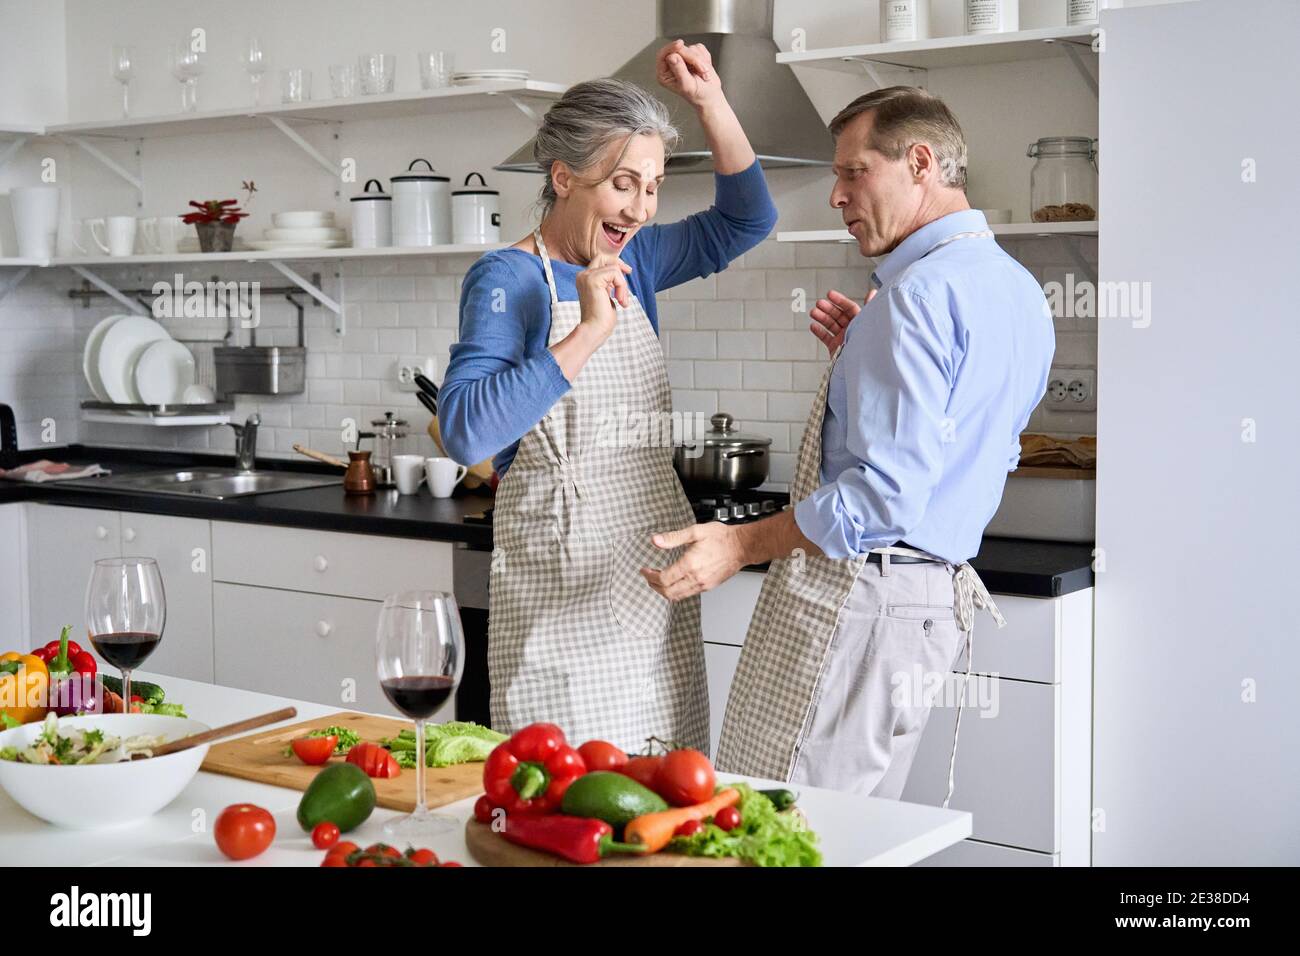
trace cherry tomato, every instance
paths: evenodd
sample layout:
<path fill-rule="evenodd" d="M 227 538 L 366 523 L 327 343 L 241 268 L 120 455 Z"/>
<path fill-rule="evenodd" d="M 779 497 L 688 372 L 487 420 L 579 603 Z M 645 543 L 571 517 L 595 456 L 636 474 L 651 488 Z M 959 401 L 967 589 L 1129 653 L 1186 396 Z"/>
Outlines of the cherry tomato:
<path fill-rule="evenodd" d="M 314 846 L 319 849 L 328 849 L 332 847 L 338 842 L 340 833 L 339 828 L 331 822 L 323 821 L 313 829 L 311 836 Z"/>
<path fill-rule="evenodd" d="M 400 766 L 389 751 L 375 743 L 363 742 L 352 747 L 347 756 L 347 761 L 361 768 L 371 778 L 386 778 L 397 777 L 401 772 Z"/>
<path fill-rule="evenodd" d="M 256 856 L 266 850 L 273 840 L 276 830 L 274 818 L 266 809 L 250 804 L 235 804 L 224 809 L 215 822 L 214 833 L 217 846 L 229 859 L 242 860 Z"/>
<path fill-rule="evenodd" d="M 449 861 L 438 864 L 440 868 L 463 868 L 463 864 L 458 862 L 453 861 Z"/>
<path fill-rule="evenodd" d="M 350 841 L 341 841 L 332 846 L 327 854 L 327 858 L 336 858 L 342 860 L 346 866 L 346 858 L 361 848 L 355 843 Z"/>
<path fill-rule="evenodd" d="M 725 831 L 730 831 L 740 824 L 741 818 L 739 811 L 733 806 L 724 808 L 717 813 L 714 818 L 714 823 L 721 829 Z"/>
<path fill-rule="evenodd" d="M 436 866 L 439 862 L 437 855 L 433 850 L 425 848 L 407 852 L 407 858 L 418 865 L 425 866 Z"/>
<path fill-rule="evenodd" d="M 490 824 L 492 821 L 495 808 L 490 799 L 484 794 L 478 798 L 474 806 L 474 815 L 476 820 L 481 823 Z"/>
<path fill-rule="evenodd" d="M 356 865 L 357 868 L 370 867 L 376 867 L 377 863 L 372 859 L 367 858 L 359 861 Z"/>
<path fill-rule="evenodd" d="M 651 788 L 673 806 L 689 806 L 706 801 L 714 794 L 716 781 L 713 767 L 705 755 L 694 749 L 678 749 L 665 755 L 657 771 Z"/>
<path fill-rule="evenodd" d="M 651 789 L 655 789 L 655 780 L 659 768 L 664 758 L 660 756 L 634 756 L 624 765 L 618 768 L 617 771 L 636 780 L 643 785 Z"/>
<path fill-rule="evenodd" d="M 399 858 L 403 854 L 393 846 L 381 843 L 376 843 L 365 848 L 366 854 L 381 854 L 388 857 Z"/>
<path fill-rule="evenodd" d="M 675 836 L 689 837 L 694 835 L 704 829 L 702 822 L 698 820 L 689 820 L 678 826 L 674 832 Z"/>
<path fill-rule="evenodd" d="M 314 766 L 326 763 L 332 754 L 339 740 L 335 734 L 330 736 L 304 737 L 294 739 L 291 744 L 294 753 L 303 763 Z"/>
<path fill-rule="evenodd" d="M 341 867 L 346 868 L 348 865 L 345 857 L 327 854 L 320 864 L 321 867 Z"/>
<path fill-rule="evenodd" d="M 591 740 L 581 745 L 578 750 L 589 772 L 598 771 L 616 771 L 625 766 L 629 761 L 627 754 L 615 745 L 599 740 Z"/>

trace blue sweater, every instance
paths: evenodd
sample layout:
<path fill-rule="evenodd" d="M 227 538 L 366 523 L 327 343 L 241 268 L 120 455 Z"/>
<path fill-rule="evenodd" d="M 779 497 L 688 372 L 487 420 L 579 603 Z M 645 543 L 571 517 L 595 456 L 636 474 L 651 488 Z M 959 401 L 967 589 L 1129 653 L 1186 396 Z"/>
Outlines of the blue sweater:
<path fill-rule="evenodd" d="M 471 464 L 493 456 L 496 470 L 504 476 L 521 439 L 571 387 L 549 349 L 550 296 L 540 258 L 521 249 L 508 248 L 487 253 L 470 268 L 463 283 L 460 303 L 459 342 L 451 347 L 449 367 L 438 396 L 440 432 L 448 455 L 459 462 Z M 658 333 L 655 293 L 717 271 L 765 238 L 775 226 L 776 212 L 759 163 L 733 175 L 715 175 L 715 205 L 675 223 L 642 227 L 629 241 L 620 258 L 633 268 L 627 281 Z M 577 300 L 576 277 L 585 267 L 551 259 L 559 300 Z"/>

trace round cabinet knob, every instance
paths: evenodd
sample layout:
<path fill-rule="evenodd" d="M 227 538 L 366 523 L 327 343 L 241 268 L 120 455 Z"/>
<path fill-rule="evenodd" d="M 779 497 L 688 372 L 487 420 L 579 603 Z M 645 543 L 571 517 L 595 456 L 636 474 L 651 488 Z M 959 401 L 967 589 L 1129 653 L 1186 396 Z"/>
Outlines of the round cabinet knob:
<path fill-rule="evenodd" d="M 133 542 L 136 537 L 136 533 L 134 529 L 130 528 L 126 528 L 123 533 L 123 537 L 126 542 Z"/>
<path fill-rule="evenodd" d="M 328 636 L 332 630 L 332 626 L 326 621 L 322 620 L 317 622 L 316 627 L 317 635 L 323 638 Z"/>
<path fill-rule="evenodd" d="M 107 529 L 102 525 L 96 527 L 95 532 L 96 538 L 100 540 L 106 539 L 108 535 Z"/>
<path fill-rule="evenodd" d="M 328 560 L 322 555 L 317 555 L 314 560 L 314 566 L 316 571 L 321 572 L 327 571 L 328 566 Z"/>

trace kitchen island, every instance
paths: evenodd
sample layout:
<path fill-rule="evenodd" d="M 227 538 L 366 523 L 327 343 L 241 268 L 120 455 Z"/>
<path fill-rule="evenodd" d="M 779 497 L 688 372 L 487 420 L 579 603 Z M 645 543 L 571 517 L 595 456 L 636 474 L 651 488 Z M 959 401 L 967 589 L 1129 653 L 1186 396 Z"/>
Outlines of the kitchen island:
<path fill-rule="evenodd" d="M 224 865 L 229 866 L 318 866 L 324 855 L 297 826 L 295 815 L 300 792 L 202 771 L 170 805 L 145 821 L 113 829 L 86 831 L 60 829 L 33 817 L 0 791 L 0 861 L 33 865 L 158 866 Z M 826 866 L 904 866 L 914 864 L 968 837 L 972 831 L 971 813 L 804 787 L 798 800 L 819 840 Z M 327 715 L 341 708 L 160 675 L 138 673 L 137 679 L 161 683 L 169 699 L 183 703 L 189 716 L 214 727 L 288 706 L 297 707 L 298 715 L 289 724 Z M 276 817 L 277 833 L 273 846 L 256 858 L 234 864 L 217 850 L 210 828 L 224 807 L 245 801 L 263 807 Z M 472 814 L 473 798 L 440 808 L 459 822 L 456 830 L 429 843 L 442 859 L 476 866 L 465 845 L 463 826 Z M 345 837 L 362 845 L 383 841 L 382 825 L 400 812 L 378 808 L 364 824 Z M 757 786 L 781 786 L 777 782 L 720 774 L 719 780 L 741 780 Z"/>

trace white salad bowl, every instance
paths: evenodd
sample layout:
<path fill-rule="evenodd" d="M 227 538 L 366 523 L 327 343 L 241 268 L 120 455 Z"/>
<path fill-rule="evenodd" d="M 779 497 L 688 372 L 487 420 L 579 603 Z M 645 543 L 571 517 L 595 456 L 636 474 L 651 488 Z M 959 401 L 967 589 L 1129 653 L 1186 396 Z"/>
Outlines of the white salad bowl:
<path fill-rule="evenodd" d="M 154 814 L 175 799 L 195 776 L 209 748 L 206 744 L 159 757 L 108 764 L 68 765 L 35 765 L 0 759 L 0 786 L 29 813 L 58 826 L 77 829 L 95 829 L 137 822 Z M 169 716 L 137 714 L 111 714 L 60 718 L 59 728 L 102 729 L 106 735 L 121 738 L 145 734 L 165 737 L 167 742 L 211 729 L 197 720 Z M 0 749 L 12 746 L 23 750 L 43 732 L 42 720 L 0 732 Z"/>

